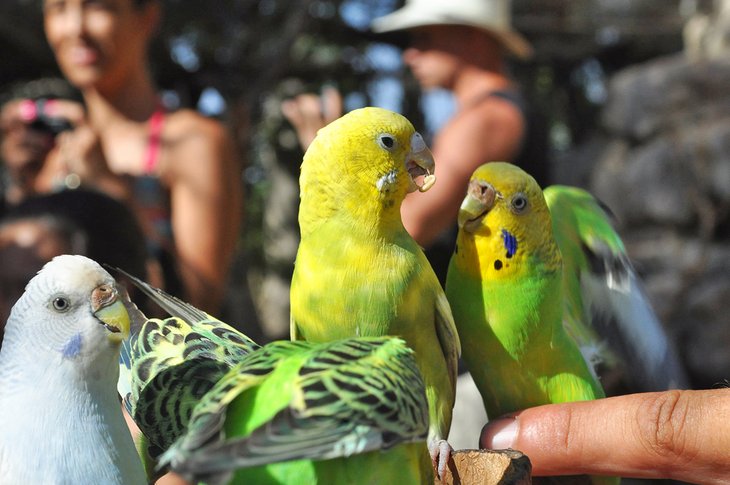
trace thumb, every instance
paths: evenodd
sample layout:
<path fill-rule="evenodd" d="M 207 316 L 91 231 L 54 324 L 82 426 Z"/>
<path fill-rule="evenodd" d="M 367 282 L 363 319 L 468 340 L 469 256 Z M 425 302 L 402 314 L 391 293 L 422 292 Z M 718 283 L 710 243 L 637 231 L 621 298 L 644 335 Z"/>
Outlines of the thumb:
<path fill-rule="evenodd" d="M 725 483 L 730 473 L 730 389 L 698 391 L 672 391 L 636 394 L 591 401 L 547 405 L 525 410 L 514 415 L 497 419 L 487 424 L 482 431 L 480 445 L 484 448 L 511 448 L 520 450 L 530 458 L 535 475 L 598 474 L 650 478 L 671 478 L 699 483 Z"/>

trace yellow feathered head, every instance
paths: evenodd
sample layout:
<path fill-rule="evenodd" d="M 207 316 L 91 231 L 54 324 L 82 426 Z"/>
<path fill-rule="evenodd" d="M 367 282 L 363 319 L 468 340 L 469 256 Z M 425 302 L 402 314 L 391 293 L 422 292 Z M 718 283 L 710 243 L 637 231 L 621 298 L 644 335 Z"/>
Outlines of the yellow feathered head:
<path fill-rule="evenodd" d="M 331 216 L 334 212 L 347 211 L 355 218 L 399 218 L 400 206 L 407 193 L 416 190 L 426 191 L 434 182 L 434 160 L 422 137 L 405 117 L 385 109 L 369 107 L 352 111 L 320 130 L 305 154 L 301 168 L 300 185 L 301 194 L 300 223 L 303 234 L 307 231 L 308 224 Z M 422 185 L 418 186 L 416 179 L 423 175 Z"/>
<path fill-rule="evenodd" d="M 550 213 L 541 189 L 535 179 L 515 165 L 502 162 L 492 162 L 480 166 L 471 177 L 466 196 L 460 208 L 458 218 L 459 231 L 457 260 L 478 259 L 480 263 L 471 262 L 472 271 L 481 272 L 484 278 L 508 277 L 524 270 L 537 258 L 552 268 L 559 266 L 560 256 L 554 241 Z"/>

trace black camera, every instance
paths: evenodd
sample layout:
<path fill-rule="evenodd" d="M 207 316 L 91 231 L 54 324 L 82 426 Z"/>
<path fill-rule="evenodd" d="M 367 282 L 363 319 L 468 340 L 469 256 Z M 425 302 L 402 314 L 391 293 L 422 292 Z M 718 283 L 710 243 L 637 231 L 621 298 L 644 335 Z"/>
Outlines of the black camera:
<path fill-rule="evenodd" d="M 73 126 L 68 119 L 60 117 L 49 116 L 46 112 L 45 108 L 47 103 L 54 100 L 44 98 L 41 98 L 34 100 L 34 110 L 35 116 L 29 124 L 29 127 L 37 131 L 49 133 L 55 136 L 64 131 L 72 130 Z"/>

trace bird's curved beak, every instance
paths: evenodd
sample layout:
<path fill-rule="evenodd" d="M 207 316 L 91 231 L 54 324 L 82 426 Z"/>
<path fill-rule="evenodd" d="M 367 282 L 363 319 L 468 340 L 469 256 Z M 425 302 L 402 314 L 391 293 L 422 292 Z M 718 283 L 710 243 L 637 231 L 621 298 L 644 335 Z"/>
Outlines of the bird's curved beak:
<path fill-rule="evenodd" d="M 108 337 L 111 342 L 119 343 L 130 335 L 130 320 L 129 315 L 117 289 L 113 285 L 103 284 L 93 290 L 92 295 L 92 310 L 95 316 L 104 326 L 110 333 Z"/>
<path fill-rule="evenodd" d="M 472 179 L 469 183 L 467 194 L 460 207 L 457 220 L 459 228 L 469 232 L 474 232 L 479 226 L 483 218 L 494 205 L 495 200 L 501 196 L 492 185 L 485 181 L 477 179 Z"/>
<path fill-rule="evenodd" d="M 435 168 L 435 163 L 432 153 L 419 133 L 415 132 L 411 137 L 410 143 L 411 149 L 406 158 L 406 168 L 410 177 L 408 192 L 413 192 L 417 190 L 421 192 L 425 192 L 431 188 L 437 179 L 434 174 Z M 416 178 L 422 175 L 424 176 L 422 185 L 419 186 L 416 182 Z"/>

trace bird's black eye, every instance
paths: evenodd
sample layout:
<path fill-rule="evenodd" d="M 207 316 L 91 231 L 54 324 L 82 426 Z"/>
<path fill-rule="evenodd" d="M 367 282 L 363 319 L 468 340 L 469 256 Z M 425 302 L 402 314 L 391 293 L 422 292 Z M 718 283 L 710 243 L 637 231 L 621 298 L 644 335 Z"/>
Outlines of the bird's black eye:
<path fill-rule="evenodd" d="M 378 141 L 381 147 L 386 148 L 384 149 L 390 150 L 394 148 L 396 143 L 395 139 L 392 135 L 386 134 L 382 134 L 378 136 Z"/>
<path fill-rule="evenodd" d="M 512 198 L 511 202 L 511 206 L 514 212 L 519 213 L 523 212 L 527 208 L 528 200 L 526 196 L 522 193 L 518 193 Z"/>
<path fill-rule="evenodd" d="M 53 301 L 52 303 L 53 307 L 56 311 L 63 312 L 67 311 L 69 309 L 70 305 L 70 304 L 69 300 L 63 297 L 56 297 Z"/>

